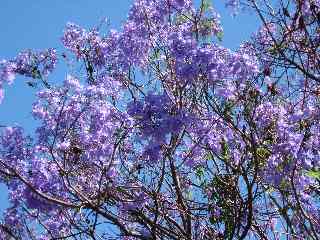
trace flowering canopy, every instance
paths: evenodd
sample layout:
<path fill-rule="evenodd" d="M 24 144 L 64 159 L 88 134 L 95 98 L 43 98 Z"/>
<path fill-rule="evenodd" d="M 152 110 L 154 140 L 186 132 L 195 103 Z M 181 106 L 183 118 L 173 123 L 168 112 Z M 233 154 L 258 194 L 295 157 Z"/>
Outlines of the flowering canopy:
<path fill-rule="evenodd" d="M 207 1 L 203 0 L 197 9 L 190 0 L 135 0 L 121 31 L 111 30 L 105 35 L 97 28 L 87 30 L 73 23 L 68 23 L 61 40 L 67 52 L 59 54 L 53 49 L 39 51 L 25 50 L 14 59 L 0 61 L 0 101 L 4 98 L 3 85 L 12 83 L 18 74 L 32 79 L 29 85 L 42 84 L 32 108 L 32 114 L 40 123 L 33 136 L 27 136 L 20 125 L 2 128 L 0 139 L 0 181 L 8 187 L 10 206 L 6 211 L 0 226 L 0 239 L 202 239 L 320 239 L 320 176 L 319 43 L 320 1 L 281 1 L 278 14 L 269 4 L 248 0 L 246 5 L 254 9 L 263 22 L 261 29 L 235 51 L 220 46 L 222 31 L 218 14 Z M 74 58 L 79 72 L 69 71 L 63 83 L 59 85 L 49 81 L 49 74 L 55 69 L 57 61 L 66 62 Z M 227 1 L 228 6 L 240 9 L 240 1 Z"/>

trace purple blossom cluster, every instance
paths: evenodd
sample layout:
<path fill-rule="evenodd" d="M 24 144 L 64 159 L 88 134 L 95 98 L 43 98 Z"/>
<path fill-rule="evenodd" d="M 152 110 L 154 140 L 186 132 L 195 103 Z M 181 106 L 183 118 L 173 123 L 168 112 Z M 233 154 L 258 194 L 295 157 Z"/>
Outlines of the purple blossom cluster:
<path fill-rule="evenodd" d="M 7 62 L 6 60 L 2 60 L 0 63 L 0 104 L 3 100 L 4 96 L 4 91 L 3 87 L 4 83 L 6 83 L 11 84 L 15 78 L 15 74 L 14 70 L 16 66 L 15 65 L 14 63 Z"/>
<path fill-rule="evenodd" d="M 35 52 L 30 50 L 26 50 L 21 52 L 12 60 L 6 61 L 8 60 L 2 60 L 0 63 L 0 104 L 2 101 L 4 96 L 3 83 L 12 84 L 17 74 L 35 79 L 41 79 L 45 82 L 43 77 L 47 77 L 49 73 L 50 73 L 54 70 L 57 63 L 56 49 L 51 48 L 46 50 L 42 51 Z"/>
<path fill-rule="evenodd" d="M 301 7 L 302 12 L 305 17 L 309 17 L 315 12 L 319 12 L 320 6 L 320 1 L 318 0 L 307 0 L 302 2 Z M 297 4 L 300 4 L 298 1 Z"/>
<path fill-rule="evenodd" d="M 15 72 L 15 73 L 28 77 L 37 78 L 41 78 L 42 76 L 46 76 L 53 71 L 57 63 L 56 49 L 47 49 L 47 50 L 36 52 L 30 51 L 32 50 L 27 50 L 19 53 L 15 59 L 14 59 L 12 63 L 16 65 Z"/>
<path fill-rule="evenodd" d="M 139 138 L 148 142 L 144 152 L 145 157 L 152 162 L 159 160 L 161 147 L 170 137 L 178 134 L 182 129 L 190 124 L 191 120 L 189 116 L 181 110 L 174 106 L 167 94 L 156 94 L 151 92 L 145 96 L 144 101 L 138 101 L 129 103 L 127 109 L 127 113 L 133 118 L 138 130 Z"/>
<path fill-rule="evenodd" d="M 166 94 L 159 94 L 149 93 L 145 97 L 144 102 L 140 101 L 132 102 L 129 104 L 127 112 L 130 116 L 134 118 L 140 129 L 142 139 L 147 139 L 151 138 L 154 142 L 164 143 L 168 134 L 178 134 L 184 125 L 185 127 L 188 123 L 188 118 L 180 109 L 175 109 L 169 98 Z"/>
<path fill-rule="evenodd" d="M 78 59 L 83 58 L 89 63 L 91 63 L 90 68 L 93 65 L 97 67 L 100 67 L 106 64 L 106 56 L 109 44 L 106 38 L 100 36 L 98 30 L 94 29 L 87 31 L 81 27 L 73 23 L 68 23 L 66 26 L 63 37 L 62 38 L 62 42 L 65 48 L 73 52 Z"/>

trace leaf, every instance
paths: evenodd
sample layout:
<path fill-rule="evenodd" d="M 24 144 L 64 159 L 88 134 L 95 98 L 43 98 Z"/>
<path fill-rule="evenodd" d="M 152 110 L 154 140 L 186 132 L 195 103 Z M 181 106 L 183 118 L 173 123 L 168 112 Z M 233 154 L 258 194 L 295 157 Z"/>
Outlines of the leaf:
<path fill-rule="evenodd" d="M 209 220 L 211 224 L 215 224 L 217 221 L 217 219 L 212 216 L 209 218 Z"/>
<path fill-rule="evenodd" d="M 181 14 L 176 17 L 175 21 L 177 25 L 183 24 L 189 21 L 193 18 L 192 14 L 184 13 L 185 14 Z"/>
<path fill-rule="evenodd" d="M 266 160 L 268 157 L 269 159 L 270 153 L 267 148 L 263 147 L 259 147 L 258 146 L 257 151 L 258 156 L 262 158 L 262 160 Z"/>
<path fill-rule="evenodd" d="M 28 81 L 26 82 L 28 86 L 35 88 L 37 86 L 36 82 L 30 81 Z"/>
<path fill-rule="evenodd" d="M 155 49 L 157 50 L 154 50 L 153 54 L 151 56 L 151 60 L 156 60 L 160 58 L 161 54 L 159 53 L 161 53 L 159 49 Z"/>
<path fill-rule="evenodd" d="M 230 117 L 233 113 L 232 114 L 233 108 L 233 103 L 229 101 L 226 101 L 224 106 L 223 113 L 225 115 L 229 115 Z"/>
<path fill-rule="evenodd" d="M 200 22 L 202 28 L 207 29 L 208 29 L 212 28 L 213 22 L 213 20 L 211 19 L 205 19 Z"/>
<path fill-rule="evenodd" d="M 274 192 L 275 190 L 271 185 L 266 191 L 266 193 L 270 194 Z"/>
<path fill-rule="evenodd" d="M 186 194 L 186 198 L 189 200 L 191 200 L 193 195 L 192 192 L 193 191 L 187 191 Z"/>
<path fill-rule="evenodd" d="M 221 143 L 221 153 L 222 157 L 224 160 L 228 160 L 230 157 L 229 151 L 229 147 L 226 141 L 224 139 Z"/>
<path fill-rule="evenodd" d="M 306 172 L 306 175 L 312 178 L 319 179 L 320 181 L 320 170 L 310 170 Z"/>
<path fill-rule="evenodd" d="M 196 169 L 196 173 L 195 173 L 197 177 L 201 179 L 204 175 L 204 167 L 201 166 Z"/>
<path fill-rule="evenodd" d="M 31 76 L 34 80 L 35 79 L 41 78 L 41 74 L 38 68 L 37 67 L 33 67 L 31 74 Z"/>
<path fill-rule="evenodd" d="M 211 5 L 211 1 L 209 0 L 203 0 L 202 3 L 201 8 L 203 12 L 204 10 L 204 12 L 208 10 L 212 7 Z"/>
<path fill-rule="evenodd" d="M 216 34 L 217 38 L 220 42 L 223 40 L 224 33 L 225 32 L 221 31 Z"/>
<path fill-rule="evenodd" d="M 214 159 L 212 154 L 209 152 L 205 154 L 205 159 L 209 161 Z"/>

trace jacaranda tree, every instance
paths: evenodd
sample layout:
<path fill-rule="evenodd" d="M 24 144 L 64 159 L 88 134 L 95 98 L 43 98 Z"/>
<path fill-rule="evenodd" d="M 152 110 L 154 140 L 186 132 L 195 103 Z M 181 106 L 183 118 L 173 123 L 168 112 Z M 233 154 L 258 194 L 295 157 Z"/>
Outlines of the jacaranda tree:
<path fill-rule="evenodd" d="M 21 52 L 13 59 L 0 61 L 0 99 L 4 98 L 3 85 L 12 83 L 17 75 L 25 76 L 29 86 L 39 89 L 31 112 L 39 124 L 34 134 L 28 136 L 20 126 L 5 126 L 1 128 L 0 143 L 0 182 L 8 187 L 10 207 L 6 210 L 0 225 L 0 239 L 16 239 L 120 239 L 124 240 L 147 239 L 193 240 L 218 239 L 320 239 L 320 74 L 319 50 L 320 38 L 320 0 L 289 0 L 269 1 L 263 0 L 225 1 L 235 11 L 241 11 L 243 7 L 256 14 L 261 20 L 261 29 L 235 51 L 222 47 L 220 41 L 223 35 L 218 16 L 208 1 L 203 1 L 195 8 L 191 0 L 135 0 L 121 31 L 109 30 L 103 32 L 101 26 L 88 30 L 69 22 L 62 37 L 65 52 L 58 52 L 54 49 L 39 51 L 26 50 Z M 55 69 L 57 61 L 70 67 L 62 84 L 48 78 Z"/>

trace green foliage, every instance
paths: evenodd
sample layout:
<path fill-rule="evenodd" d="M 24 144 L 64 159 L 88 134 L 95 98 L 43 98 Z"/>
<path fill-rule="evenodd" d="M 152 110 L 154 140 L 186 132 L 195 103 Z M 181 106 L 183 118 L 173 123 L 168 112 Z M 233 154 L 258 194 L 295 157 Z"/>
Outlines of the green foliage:
<path fill-rule="evenodd" d="M 221 42 L 223 40 L 224 32 L 222 31 L 218 32 L 216 35 L 217 39 Z"/>
<path fill-rule="evenodd" d="M 214 158 L 211 152 L 207 152 L 205 155 L 205 159 L 208 161 L 210 161 L 214 159 Z"/>
<path fill-rule="evenodd" d="M 306 175 L 312 178 L 320 180 L 320 170 L 310 170 L 306 172 Z"/>
<path fill-rule="evenodd" d="M 259 167 L 264 167 L 266 165 L 267 161 L 271 154 L 269 150 L 265 147 L 258 147 L 256 151 L 257 151 L 257 153 L 259 161 Z"/>
<path fill-rule="evenodd" d="M 184 14 L 180 14 L 175 17 L 175 24 L 180 25 L 185 23 L 193 19 L 193 17 L 191 13 L 182 13 Z"/>
<path fill-rule="evenodd" d="M 201 179 L 202 177 L 203 179 L 205 171 L 204 167 L 200 166 L 196 168 L 196 176 Z"/>
<path fill-rule="evenodd" d="M 37 67 L 33 67 L 32 72 L 32 78 L 35 79 L 40 79 L 41 78 L 41 74 L 38 68 Z"/>
<path fill-rule="evenodd" d="M 230 159 L 230 152 L 229 147 L 226 141 L 224 139 L 221 143 L 221 154 L 222 158 L 226 161 Z"/>
<path fill-rule="evenodd" d="M 201 4 L 200 9 L 204 12 L 208 11 L 212 6 L 212 4 L 210 0 L 202 0 Z"/>
<path fill-rule="evenodd" d="M 234 205 L 233 201 L 235 200 L 234 189 L 232 189 L 232 179 L 230 175 L 225 175 L 221 174 L 214 177 L 211 183 L 215 190 L 212 193 L 212 200 L 215 206 L 218 206 L 221 211 L 221 214 L 218 219 L 212 216 L 209 219 L 210 223 L 213 224 L 222 223 L 224 226 L 224 235 L 225 239 L 229 239 L 232 237 L 235 224 L 234 217 L 235 214 L 234 209 Z M 227 152 L 227 149 L 223 150 Z M 227 145 L 224 147 L 227 148 Z"/>
<path fill-rule="evenodd" d="M 204 185 L 206 184 L 205 175 L 205 168 L 202 166 L 200 166 L 196 168 L 195 173 L 196 176 L 200 185 Z"/>

